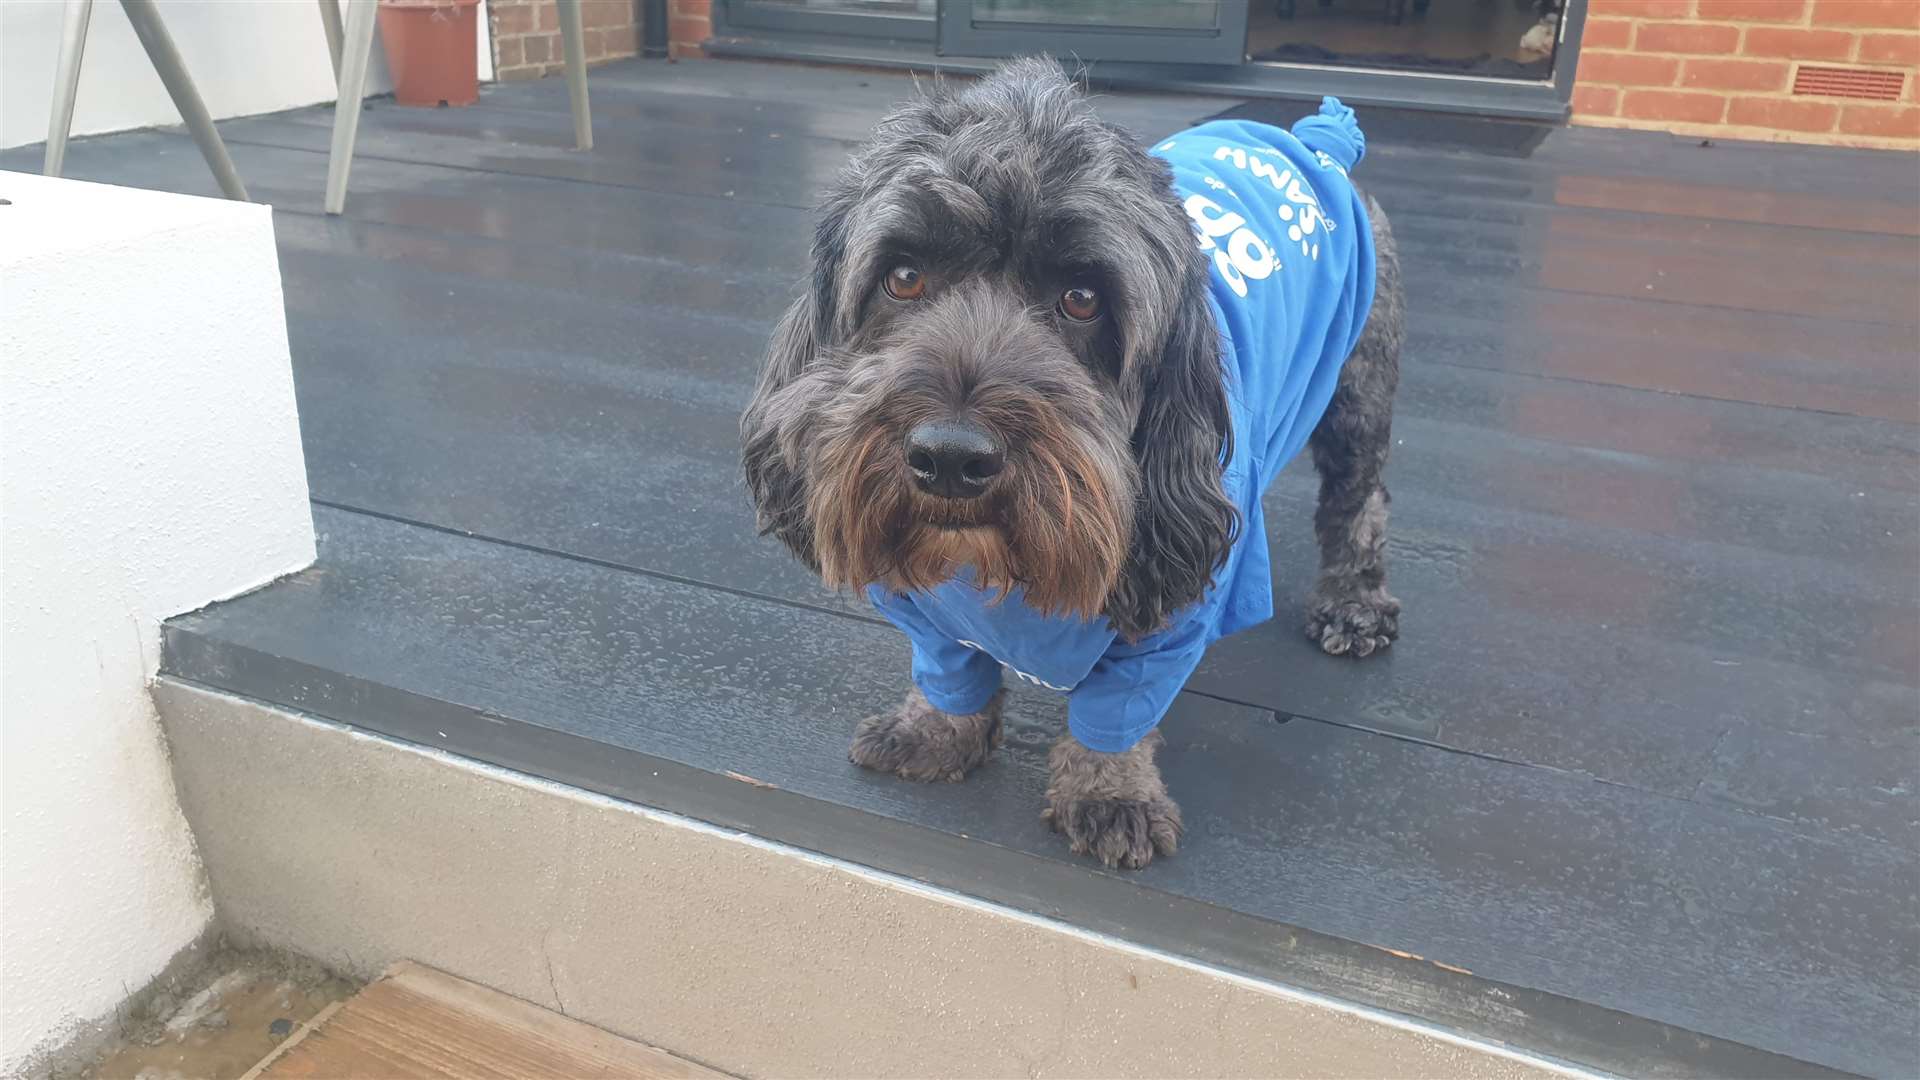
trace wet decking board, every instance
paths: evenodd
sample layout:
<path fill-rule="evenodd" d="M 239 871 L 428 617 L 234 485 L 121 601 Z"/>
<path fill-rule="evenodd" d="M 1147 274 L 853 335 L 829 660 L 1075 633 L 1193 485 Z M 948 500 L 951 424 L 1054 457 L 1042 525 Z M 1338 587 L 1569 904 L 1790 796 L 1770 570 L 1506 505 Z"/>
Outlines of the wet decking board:
<path fill-rule="evenodd" d="M 1639 1072 L 1793 1072 L 1740 1046 L 1882 1076 L 1915 1072 L 1920 996 L 1920 445 L 1919 178 L 1910 156 L 1723 144 L 1577 129 L 1552 130 L 1523 158 L 1379 135 L 1362 169 L 1403 237 L 1412 317 L 1393 468 L 1392 582 L 1408 607 L 1405 640 L 1369 665 L 1320 658 L 1296 633 L 1292 615 L 1311 580 L 1311 472 L 1295 464 L 1268 495 L 1280 620 L 1217 645 L 1168 724 L 1170 780 L 1196 833 L 1178 858 L 1122 880 L 1069 860 L 1032 817 L 1058 703 L 1028 698 L 1007 755 L 965 786 L 927 790 L 853 772 L 840 755 L 852 720 L 896 693 L 906 665 L 900 640 L 750 535 L 733 426 L 767 332 L 804 268 L 810 195 L 907 82 L 885 75 L 744 64 L 629 64 L 594 71 L 598 150 L 568 151 L 564 91 L 553 82 L 492 87 L 474 110 L 367 112 L 348 219 L 317 217 L 327 113 L 315 109 L 223 124 L 255 197 L 275 203 L 322 570 L 173 625 L 167 669 L 193 679 L 900 871 L 1226 964 Z M 183 136 L 148 132 L 74 143 L 70 174 L 209 194 L 204 167 Z M 1234 103 L 1123 93 L 1104 109 L 1149 139 Z M 1475 971 L 1473 978 L 1401 962 L 1351 942 L 1414 953 Z M 724 779 L 726 769 L 775 782 L 775 796 Z M 1665 1024 L 1710 1036 L 1696 1056 Z M 0 167 L 37 168 L 37 152 L 14 150 Z M 1274 936 L 1313 943 L 1277 960 Z"/>
<path fill-rule="evenodd" d="M 242 1080 L 524 1080 L 535 1077 L 603 1077 L 624 1080 L 723 1080 L 725 1075 L 480 985 L 417 964 L 401 961 L 351 999 L 327 1010 Z"/>

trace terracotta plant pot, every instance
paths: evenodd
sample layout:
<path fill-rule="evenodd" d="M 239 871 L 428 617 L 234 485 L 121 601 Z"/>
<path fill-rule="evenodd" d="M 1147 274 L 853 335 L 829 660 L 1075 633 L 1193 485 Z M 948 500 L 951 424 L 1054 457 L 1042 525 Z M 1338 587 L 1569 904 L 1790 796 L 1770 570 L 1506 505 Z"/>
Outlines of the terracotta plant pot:
<path fill-rule="evenodd" d="M 378 22 L 397 101 L 404 106 L 468 106 L 478 99 L 476 46 L 478 0 L 379 0 Z"/>

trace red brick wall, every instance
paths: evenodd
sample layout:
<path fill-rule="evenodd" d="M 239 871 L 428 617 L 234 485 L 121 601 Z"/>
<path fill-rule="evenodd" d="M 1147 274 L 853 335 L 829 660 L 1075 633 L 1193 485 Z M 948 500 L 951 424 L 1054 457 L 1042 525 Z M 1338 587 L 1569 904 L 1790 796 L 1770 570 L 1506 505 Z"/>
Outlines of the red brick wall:
<path fill-rule="evenodd" d="M 711 0 L 667 0 L 669 21 L 669 54 L 671 58 L 704 57 L 703 43 L 712 35 L 711 12 Z"/>
<path fill-rule="evenodd" d="M 1575 123 L 1669 130 L 1684 134 L 1920 149 L 1920 0 L 1590 0 L 1572 100 Z M 1903 81 L 1896 101 L 1865 101 L 1827 95 L 1791 93 L 1802 64 L 1896 73 Z"/>
<path fill-rule="evenodd" d="M 496 77 L 503 80 L 532 79 L 563 70 L 564 61 L 555 0 L 492 0 L 488 3 Z M 641 16 L 639 0 L 582 0 L 582 20 L 585 30 L 585 51 L 588 64 L 637 55 L 640 47 Z"/>

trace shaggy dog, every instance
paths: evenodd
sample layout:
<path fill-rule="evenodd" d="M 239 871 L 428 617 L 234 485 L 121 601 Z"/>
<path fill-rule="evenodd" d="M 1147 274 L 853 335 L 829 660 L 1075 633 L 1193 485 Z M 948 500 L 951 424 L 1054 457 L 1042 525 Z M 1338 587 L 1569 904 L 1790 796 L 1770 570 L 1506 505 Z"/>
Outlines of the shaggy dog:
<path fill-rule="evenodd" d="M 1069 731 L 1051 751 L 1047 817 L 1074 849 L 1114 866 L 1138 867 L 1175 850 L 1182 824 L 1153 760 L 1159 720 L 1211 641 L 1272 615 L 1262 492 L 1287 459 L 1309 444 L 1322 482 L 1315 522 L 1322 562 L 1307 614 L 1307 635 L 1327 653 L 1366 657 L 1396 638 L 1399 605 L 1383 588 L 1387 493 L 1383 482 L 1403 323 L 1397 259 L 1384 214 L 1346 179 L 1365 147 L 1351 112 L 1332 99 L 1291 133 L 1241 120 L 1201 125 L 1147 150 L 1099 119 L 1054 62 L 1023 59 L 966 88 L 942 88 L 891 113 L 831 186 L 814 236 L 810 288 L 783 316 L 743 423 L 745 475 L 762 525 L 833 587 L 859 587 L 914 643 L 913 688 L 899 708 L 861 722 L 849 755 L 856 764 L 918 780 L 959 780 L 999 745 L 1003 667 L 1025 682 L 1069 693 Z"/>

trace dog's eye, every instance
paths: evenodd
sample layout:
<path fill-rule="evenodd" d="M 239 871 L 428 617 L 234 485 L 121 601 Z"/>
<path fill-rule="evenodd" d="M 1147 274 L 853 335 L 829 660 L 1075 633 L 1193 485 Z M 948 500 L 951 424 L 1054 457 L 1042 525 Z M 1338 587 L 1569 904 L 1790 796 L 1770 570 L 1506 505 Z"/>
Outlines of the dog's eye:
<path fill-rule="evenodd" d="M 1099 295 L 1094 289 L 1084 286 L 1077 286 L 1067 290 L 1062 294 L 1059 305 L 1060 311 L 1070 319 L 1079 322 L 1089 322 L 1098 317 L 1101 311 L 1101 303 Z"/>
<path fill-rule="evenodd" d="M 918 299 L 925 294 L 927 285 L 925 276 L 915 267 L 903 264 L 892 268 L 886 276 L 884 284 L 889 295 L 898 300 L 907 301 Z"/>

